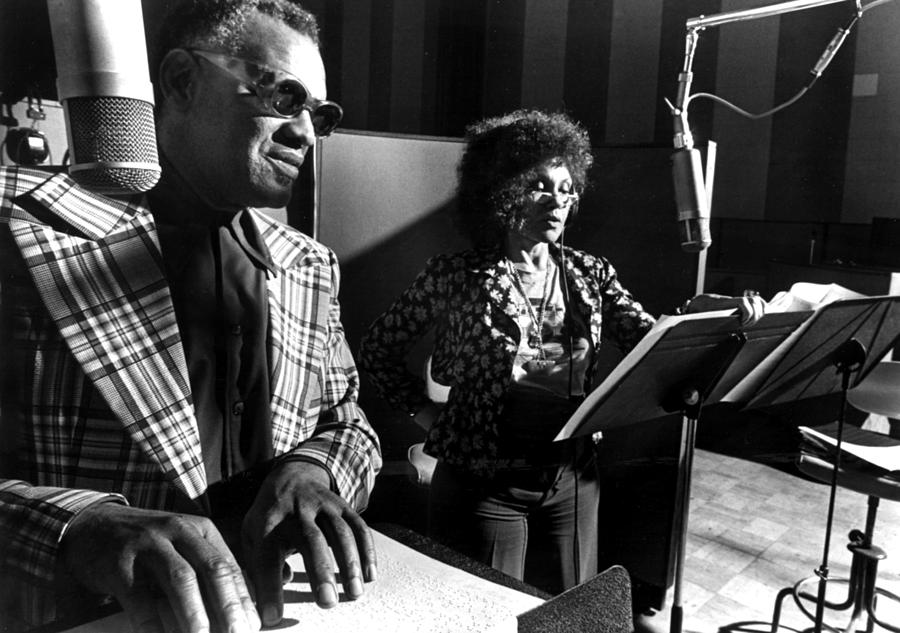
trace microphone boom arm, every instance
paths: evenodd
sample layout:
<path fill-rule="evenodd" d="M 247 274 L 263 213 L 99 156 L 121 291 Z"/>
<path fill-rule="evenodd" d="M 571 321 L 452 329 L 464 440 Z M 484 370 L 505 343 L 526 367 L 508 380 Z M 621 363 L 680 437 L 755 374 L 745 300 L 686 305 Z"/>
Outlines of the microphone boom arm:
<path fill-rule="evenodd" d="M 791 0 L 784 2 L 767 6 L 743 10 L 724 12 L 707 16 L 703 15 L 691 18 L 686 21 L 686 27 L 689 31 L 718 26 L 729 23 L 773 16 L 795 11 L 848 1 L 849 0 Z M 859 7 L 859 1 L 856 6 Z"/>
<path fill-rule="evenodd" d="M 857 15 L 861 15 L 863 9 L 859 0 L 790 0 L 777 4 L 749 9 L 724 12 L 708 16 L 700 15 L 686 20 L 686 35 L 684 60 L 682 70 L 678 77 L 678 91 L 674 105 L 666 100 L 674 117 L 674 148 L 693 149 L 693 139 L 689 127 L 687 110 L 690 99 L 693 60 L 699 40 L 699 32 L 706 28 L 719 26 L 735 22 L 753 20 L 821 6 L 851 1 L 855 3 Z M 849 29 L 840 30 L 830 44 L 823 58 L 828 54 L 827 60 L 820 59 L 813 71 L 818 77 L 848 33 Z"/>

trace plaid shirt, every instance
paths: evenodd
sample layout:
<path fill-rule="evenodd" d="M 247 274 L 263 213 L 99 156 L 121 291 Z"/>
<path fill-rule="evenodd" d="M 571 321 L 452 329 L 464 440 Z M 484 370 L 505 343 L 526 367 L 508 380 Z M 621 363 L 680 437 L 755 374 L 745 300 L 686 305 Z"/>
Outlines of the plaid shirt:
<path fill-rule="evenodd" d="M 4 354 L 0 430 L 0 499 L 0 575 L 24 590 L 15 600 L 43 619 L 53 616 L 53 607 L 41 600 L 53 584 L 58 544 L 68 522 L 80 509 L 98 501 L 114 499 L 141 507 L 171 509 L 178 499 L 195 499 L 207 489 L 185 360 L 153 220 L 142 196 L 114 200 L 81 189 L 65 176 L 18 168 L 0 170 L 0 290 L 0 351 Z M 381 462 L 377 437 L 357 405 L 358 379 L 339 318 L 337 261 L 331 250 L 253 210 L 252 214 L 277 270 L 267 281 L 270 345 L 271 417 L 274 453 L 319 463 L 330 472 L 335 489 L 358 509 L 364 508 Z"/>

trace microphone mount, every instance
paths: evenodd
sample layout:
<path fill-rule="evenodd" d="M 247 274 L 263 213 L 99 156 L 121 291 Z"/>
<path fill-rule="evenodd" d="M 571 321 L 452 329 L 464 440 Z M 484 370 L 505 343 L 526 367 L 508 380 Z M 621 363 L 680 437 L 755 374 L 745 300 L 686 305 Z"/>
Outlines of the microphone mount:
<path fill-rule="evenodd" d="M 719 103 L 750 119 L 758 119 L 769 116 L 795 103 L 809 90 L 830 62 L 856 22 L 866 10 L 892 0 L 873 0 L 863 7 L 860 0 L 790 0 L 778 4 L 757 8 L 689 18 L 686 22 L 686 34 L 683 65 L 678 77 L 678 89 L 674 104 L 665 98 L 673 117 L 673 174 L 679 225 L 682 235 L 682 248 L 689 252 L 700 251 L 701 257 L 698 267 L 697 291 L 702 292 L 704 260 L 702 254 L 712 241 L 708 228 L 712 193 L 712 176 L 715 144 L 710 140 L 707 149 L 707 174 L 704 178 L 699 151 L 694 149 L 694 140 L 690 129 L 688 107 L 694 98 L 707 98 Z M 852 18 L 843 28 L 839 28 L 810 72 L 812 77 L 792 98 L 762 113 L 752 114 L 713 94 L 703 92 L 691 94 L 693 75 L 692 68 L 701 30 L 734 22 L 762 18 L 839 2 L 852 2 L 854 9 Z"/>
<path fill-rule="evenodd" d="M 855 9 L 854 23 L 865 9 L 861 5 L 860 0 L 787 0 L 789 1 L 763 7 L 718 13 L 708 16 L 702 15 L 686 19 L 685 53 L 682 69 L 678 77 L 678 88 L 675 104 L 665 99 L 674 117 L 674 147 L 689 149 L 693 148 L 693 141 L 688 122 L 688 107 L 692 98 L 690 90 L 693 77 L 692 68 L 701 30 L 741 21 L 746 21 L 780 15 L 787 13 L 843 2 L 853 2 Z M 824 67 L 829 63 L 849 32 L 849 26 L 838 31 L 811 72 L 817 77 L 824 71 Z M 875 0 L 867 8 L 881 3 L 887 0 Z"/>
<path fill-rule="evenodd" d="M 694 57 L 699 40 L 699 29 L 690 29 L 686 35 L 684 61 L 682 69 L 678 76 L 678 88 L 675 105 L 668 103 L 674 118 L 674 148 L 679 149 L 693 149 L 693 138 L 689 128 L 687 108 L 691 85 L 693 79 L 692 66 Z"/>

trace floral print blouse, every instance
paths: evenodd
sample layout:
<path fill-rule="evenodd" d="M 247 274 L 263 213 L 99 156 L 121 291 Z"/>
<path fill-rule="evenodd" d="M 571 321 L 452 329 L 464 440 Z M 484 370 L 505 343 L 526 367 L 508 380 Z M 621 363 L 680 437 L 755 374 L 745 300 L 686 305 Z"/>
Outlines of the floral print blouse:
<path fill-rule="evenodd" d="M 498 421 L 504 405 L 521 334 L 515 321 L 517 310 L 509 261 L 498 247 L 435 256 L 427 262 L 426 267 L 385 313 L 370 326 L 361 344 L 358 360 L 360 368 L 368 374 L 376 389 L 391 405 L 412 415 L 428 402 L 424 380 L 408 371 L 405 357 L 420 338 L 435 328 L 435 340 L 431 362 L 432 377 L 438 382 L 451 387 L 448 400 L 426 438 L 425 451 L 443 461 L 476 474 L 490 476 L 498 466 Z M 564 270 L 571 295 L 571 307 L 588 327 L 595 350 L 603 337 L 628 352 L 656 322 L 619 282 L 613 266 L 606 259 L 567 247 L 550 245 L 551 254 Z M 586 375 L 586 391 L 590 389 L 597 368 L 594 362 Z"/>

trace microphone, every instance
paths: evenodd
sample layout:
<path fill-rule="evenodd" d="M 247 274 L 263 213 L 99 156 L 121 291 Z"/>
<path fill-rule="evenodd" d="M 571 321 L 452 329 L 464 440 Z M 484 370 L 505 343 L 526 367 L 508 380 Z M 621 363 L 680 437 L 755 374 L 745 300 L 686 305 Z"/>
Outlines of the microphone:
<path fill-rule="evenodd" d="M 712 241 L 709 226 L 710 212 L 708 199 L 703 177 L 703 172 L 699 150 L 682 147 L 671 154 L 673 179 L 680 239 L 682 250 L 689 252 L 699 252 L 709 247 Z"/>
<path fill-rule="evenodd" d="M 153 110 L 153 89 L 150 81 L 140 0 L 47 0 L 57 72 L 57 89 L 64 109 L 70 156 L 69 173 L 74 180 L 85 187 L 104 194 L 117 195 L 148 191 L 156 184 L 160 175 Z"/>

